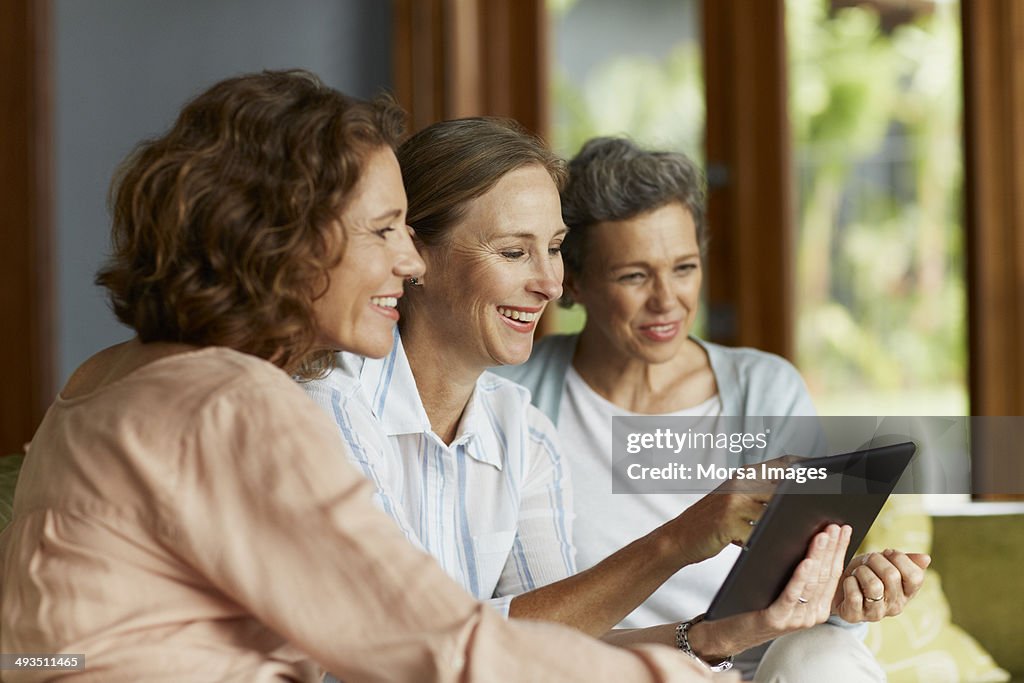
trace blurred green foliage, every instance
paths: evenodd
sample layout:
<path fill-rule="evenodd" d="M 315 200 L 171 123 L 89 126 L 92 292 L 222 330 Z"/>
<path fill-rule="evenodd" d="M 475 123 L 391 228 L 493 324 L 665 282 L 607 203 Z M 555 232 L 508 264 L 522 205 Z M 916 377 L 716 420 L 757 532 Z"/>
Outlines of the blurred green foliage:
<path fill-rule="evenodd" d="M 551 143 L 554 150 L 566 158 L 572 157 L 587 139 L 604 135 L 627 135 L 648 148 L 682 150 L 702 165 L 705 124 L 705 103 L 701 44 L 693 40 L 680 40 L 672 46 L 660 46 L 666 57 L 657 59 L 648 54 L 625 54 L 608 45 L 608 58 L 592 69 L 584 80 L 574 81 L 558 63 L 553 66 L 552 81 L 553 122 Z M 580 306 L 567 310 L 558 308 L 555 327 L 562 332 L 579 331 L 585 322 L 585 313 Z M 547 0 L 550 14 L 555 21 L 562 21 L 572 8 L 587 0 Z M 698 315 L 694 332 L 701 335 L 705 324 L 703 315 Z"/>
<path fill-rule="evenodd" d="M 865 412 L 876 414 L 871 399 L 901 413 L 963 414 L 966 409 L 966 310 L 963 268 L 960 30 L 957 8 L 953 3 L 936 3 L 932 12 L 884 32 L 877 13 L 870 7 L 853 7 L 830 13 L 824 0 L 786 0 L 791 90 L 790 111 L 798 179 L 798 364 L 822 407 L 830 412 Z"/>
<path fill-rule="evenodd" d="M 677 44 L 663 61 L 644 55 L 619 55 L 605 61 L 581 84 L 574 83 L 562 70 L 556 70 L 553 80 L 555 111 L 552 145 L 561 154 L 571 156 L 591 137 L 602 135 L 628 135 L 648 147 L 684 150 L 700 163 L 705 124 L 703 76 L 700 44 L 691 41 Z"/>

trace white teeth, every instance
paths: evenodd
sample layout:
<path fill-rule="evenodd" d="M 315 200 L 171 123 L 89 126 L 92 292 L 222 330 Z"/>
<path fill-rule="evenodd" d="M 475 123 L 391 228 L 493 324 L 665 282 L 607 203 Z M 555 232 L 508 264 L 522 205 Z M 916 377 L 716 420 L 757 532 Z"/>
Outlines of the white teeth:
<path fill-rule="evenodd" d="M 651 326 L 647 329 L 660 333 L 663 332 L 667 332 L 674 328 L 672 324 L 667 324 L 665 325 L 659 325 Z"/>
<path fill-rule="evenodd" d="M 520 311 L 502 307 L 497 307 L 500 314 L 511 319 L 523 322 L 533 322 L 539 317 L 539 313 Z"/>
<path fill-rule="evenodd" d="M 397 307 L 398 299 L 397 297 L 371 297 L 371 303 L 378 306 L 393 308 Z"/>

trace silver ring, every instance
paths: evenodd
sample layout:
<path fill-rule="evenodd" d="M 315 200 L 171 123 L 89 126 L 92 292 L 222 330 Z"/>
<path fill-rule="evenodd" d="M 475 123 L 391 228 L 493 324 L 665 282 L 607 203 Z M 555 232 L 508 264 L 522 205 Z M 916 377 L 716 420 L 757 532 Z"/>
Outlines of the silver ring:
<path fill-rule="evenodd" d="M 801 596 L 802 597 L 798 597 L 798 603 L 802 604 L 806 604 L 810 601 L 808 600 Z"/>
<path fill-rule="evenodd" d="M 884 593 L 883 596 L 882 596 L 875 598 L 864 596 L 864 600 L 868 602 L 873 602 L 871 603 L 882 601 L 884 598 Z"/>

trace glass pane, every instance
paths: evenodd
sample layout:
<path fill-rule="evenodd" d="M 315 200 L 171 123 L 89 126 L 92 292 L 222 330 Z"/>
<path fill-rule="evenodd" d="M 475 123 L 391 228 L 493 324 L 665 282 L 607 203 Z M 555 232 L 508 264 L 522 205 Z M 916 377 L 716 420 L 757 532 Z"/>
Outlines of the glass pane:
<path fill-rule="evenodd" d="M 962 189 L 960 29 L 958 3 L 949 1 L 890 2 L 882 0 L 787 0 L 787 32 L 790 56 L 790 108 L 798 188 L 797 361 L 822 414 L 963 415 L 967 410 L 966 365 L 966 322 Z"/>
<path fill-rule="evenodd" d="M 681 150 L 702 165 L 705 116 L 700 12 L 701 0 L 640 0 L 634 3 L 617 0 L 547 0 L 553 45 L 553 62 L 551 66 L 552 148 L 567 159 L 574 155 L 585 141 L 593 136 L 627 134 L 645 147 Z M 578 308 L 568 311 L 560 309 L 556 322 L 557 331 L 573 331 L 582 328 L 583 314 Z"/>

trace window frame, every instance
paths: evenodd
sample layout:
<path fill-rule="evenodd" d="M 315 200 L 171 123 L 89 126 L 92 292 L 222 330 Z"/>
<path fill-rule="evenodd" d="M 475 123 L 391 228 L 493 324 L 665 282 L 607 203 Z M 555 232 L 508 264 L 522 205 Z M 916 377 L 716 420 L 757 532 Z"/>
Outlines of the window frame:
<path fill-rule="evenodd" d="M 0 339 L 0 456 L 21 452 L 24 443 L 30 439 L 58 390 L 55 386 L 54 271 L 52 264 L 53 218 L 52 143 L 51 6 L 49 0 L 9 0 L 0 4 L 0 128 L 0 224 L 4 226 L 4 243 L 0 253 L 0 306 L 7 329 Z"/>

